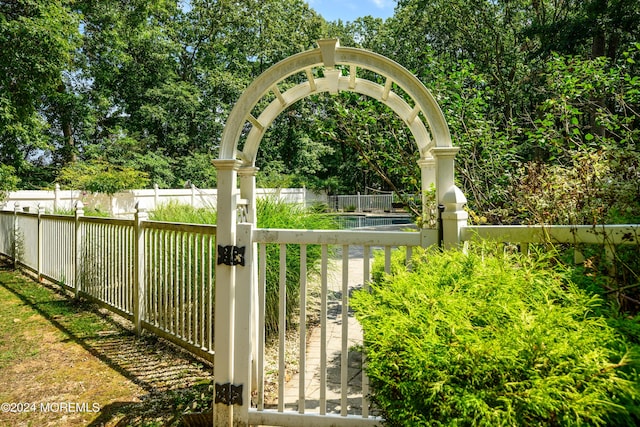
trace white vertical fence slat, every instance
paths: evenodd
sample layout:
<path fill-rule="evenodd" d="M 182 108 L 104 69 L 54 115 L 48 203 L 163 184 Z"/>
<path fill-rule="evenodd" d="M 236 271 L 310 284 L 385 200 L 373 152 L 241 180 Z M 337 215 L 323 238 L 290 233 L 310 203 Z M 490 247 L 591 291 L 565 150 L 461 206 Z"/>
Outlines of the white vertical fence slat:
<path fill-rule="evenodd" d="M 276 245 L 279 250 L 279 269 L 278 355 L 278 387 L 272 409 L 265 408 L 262 384 L 265 380 L 263 351 L 258 361 L 258 407 L 250 411 L 250 420 L 269 420 L 277 425 L 299 425 L 304 415 L 314 425 L 322 426 L 335 425 L 374 425 L 382 421 L 369 412 L 367 396 L 369 392 L 366 376 L 362 374 L 360 385 L 353 374 L 354 370 L 363 370 L 363 366 L 357 366 L 356 348 L 362 343 L 355 320 L 349 310 L 351 293 L 355 287 L 366 287 L 370 277 L 372 248 L 381 249 L 388 268 L 390 262 L 391 248 L 403 245 L 416 246 L 422 241 L 420 233 L 387 232 L 365 233 L 358 232 L 344 233 L 294 230 L 265 230 L 259 229 L 254 231 L 254 241 L 258 242 L 260 250 L 259 274 L 261 295 L 265 286 L 264 279 L 266 271 L 265 261 L 268 245 Z M 301 275 L 299 283 L 299 312 L 294 314 L 299 323 L 297 332 L 301 341 L 297 355 L 286 354 L 293 349 L 286 345 L 286 320 L 294 313 L 286 313 L 286 291 L 287 259 L 294 253 L 295 245 L 299 245 L 298 267 Z M 307 274 L 309 270 L 307 249 L 313 245 L 320 245 L 320 257 L 318 261 L 320 294 L 319 309 L 319 349 L 312 345 L 307 349 L 307 334 L 310 328 L 307 308 L 309 301 L 306 297 L 308 293 Z M 287 365 L 295 358 L 297 381 L 290 381 L 283 376 L 293 368 Z M 361 258 L 361 275 L 354 273 L 351 265 L 354 258 Z M 261 320 L 264 312 L 263 308 L 259 307 Z M 264 333 L 263 321 L 260 332 Z M 289 261 L 289 268 L 294 268 Z"/>
<path fill-rule="evenodd" d="M 307 328 L 306 329 L 307 320 L 307 245 L 300 245 L 300 268 L 299 311 L 300 309 L 299 318 L 299 372 L 298 412 L 302 415 L 305 411 L 305 407 L 306 395 L 305 391 L 306 381 L 306 360 Z"/>
<path fill-rule="evenodd" d="M 140 308 L 136 305 L 135 293 L 139 292 L 137 288 L 138 275 L 139 267 L 136 263 L 137 250 L 134 246 L 138 243 L 134 238 L 135 224 L 133 220 L 128 220 L 82 217 L 78 218 L 81 229 L 75 234 L 80 237 L 79 241 L 81 257 L 81 270 L 78 275 L 81 279 L 78 291 L 79 295 L 91 299 L 100 304 L 133 321 Z"/>
<path fill-rule="evenodd" d="M 286 307 L 287 299 L 286 278 L 287 274 L 286 255 L 286 244 L 279 244 L 279 319 L 278 323 L 279 341 L 278 364 L 279 369 L 278 382 L 278 411 L 283 413 L 285 401 L 284 397 L 285 393 L 285 377 L 286 367 L 285 363 L 286 353 L 286 328 L 287 330 L 286 320 L 287 312 Z"/>
<path fill-rule="evenodd" d="M 9 213 L 10 214 L 0 215 L 0 253 L 4 254 L 10 258 L 14 258 L 15 227 L 15 214 Z"/>
<path fill-rule="evenodd" d="M 362 371 L 362 418 L 369 418 L 369 396 L 370 392 L 369 387 L 369 380 L 364 368 Z M 369 290 L 369 283 L 371 278 L 370 273 L 370 265 L 371 247 L 368 245 L 363 245 L 363 289 L 367 291 Z M 366 363 L 365 353 L 363 350 L 362 358 L 362 363 L 364 367 Z M 411 246 L 407 246 L 408 250 Z M 363 341 L 363 349 L 365 345 Z"/>
<path fill-rule="evenodd" d="M 42 235 L 41 264 L 41 275 L 50 280 L 53 278 L 59 281 L 61 285 L 68 289 L 73 290 L 76 282 L 75 273 L 75 255 L 74 234 L 75 226 L 73 217 L 64 217 L 44 215 L 41 218 Z"/>
<path fill-rule="evenodd" d="M 349 342 L 348 344 L 349 332 L 349 245 L 342 245 L 342 272 L 341 295 L 341 324 L 342 328 L 341 332 L 340 379 L 341 388 L 340 399 L 340 416 L 347 416 L 348 405 L 347 403 L 348 397 L 348 378 L 349 356 Z"/>
<path fill-rule="evenodd" d="M 143 304 L 148 309 L 142 323 L 144 327 L 209 360 L 213 360 L 213 261 L 216 226 L 167 223 L 146 220 L 143 224 L 147 254 L 145 261 L 147 299 Z"/>
<path fill-rule="evenodd" d="M 38 255 L 39 251 L 38 244 L 38 215 L 19 212 L 16 215 L 16 260 L 18 264 L 37 274 L 38 266 Z"/>
<path fill-rule="evenodd" d="M 264 373 L 265 363 L 265 318 L 266 296 L 266 244 L 262 243 L 258 245 L 259 248 L 258 283 L 258 349 L 257 354 L 258 358 L 257 363 L 258 386 L 257 409 L 262 412 L 265 408 L 264 396 L 265 390 L 265 378 Z"/>
<path fill-rule="evenodd" d="M 253 298 L 253 287 L 255 287 L 253 270 L 246 261 L 254 259 L 253 253 L 254 247 L 251 240 L 253 225 L 249 223 L 238 223 L 237 228 L 237 246 L 245 249 L 244 256 L 244 262 L 237 266 L 236 292 L 235 299 L 241 303 L 243 308 L 235 311 L 234 345 L 236 349 L 234 356 L 234 384 L 243 384 L 241 395 L 242 403 L 234 402 L 233 413 L 234 425 L 240 425 L 242 420 L 247 420 L 251 399 L 252 389 L 251 385 L 252 365 L 252 314 L 255 302 Z"/>
<path fill-rule="evenodd" d="M 320 314 L 321 332 L 320 355 L 320 380 L 319 403 L 319 413 L 322 415 L 326 414 L 327 400 L 326 392 L 327 388 L 327 327 L 328 305 L 327 297 L 328 295 L 328 245 L 323 244 L 321 251 L 321 295 Z"/>

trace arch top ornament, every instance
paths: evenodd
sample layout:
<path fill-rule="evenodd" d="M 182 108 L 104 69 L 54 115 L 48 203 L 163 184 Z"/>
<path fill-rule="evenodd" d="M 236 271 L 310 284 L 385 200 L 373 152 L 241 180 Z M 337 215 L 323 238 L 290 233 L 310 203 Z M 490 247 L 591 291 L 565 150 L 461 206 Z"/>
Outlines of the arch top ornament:
<path fill-rule="evenodd" d="M 255 79 L 238 100 L 228 117 L 222 136 L 219 154 L 219 159 L 234 160 L 239 158 L 244 166 L 254 166 L 260 142 L 267 128 L 280 113 L 299 100 L 316 93 L 347 91 L 357 92 L 378 100 L 390 108 L 402 119 L 412 132 L 422 158 L 429 158 L 432 147 L 452 147 L 450 133 L 443 114 L 432 94 L 411 72 L 391 59 L 364 49 L 341 47 L 337 39 L 318 40 L 318 48 L 294 55 L 275 64 Z M 280 82 L 297 73 L 305 73 L 307 80 L 282 93 L 278 86 Z M 357 68 L 369 70 L 385 78 L 384 85 L 357 77 Z M 270 92 L 274 100 L 256 117 L 252 113 L 256 105 Z M 238 142 L 247 122 L 252 126 L 242 151 L 238 151 Z M 413 106 L 392 90 L 394 83 L 408 95 Z M 317 67 L 324 67 L 323 77 L 315 77 L 312 70 Z M 343 75 L 343 71 L 335 66 L 349 67 L 349 75 Z"/>

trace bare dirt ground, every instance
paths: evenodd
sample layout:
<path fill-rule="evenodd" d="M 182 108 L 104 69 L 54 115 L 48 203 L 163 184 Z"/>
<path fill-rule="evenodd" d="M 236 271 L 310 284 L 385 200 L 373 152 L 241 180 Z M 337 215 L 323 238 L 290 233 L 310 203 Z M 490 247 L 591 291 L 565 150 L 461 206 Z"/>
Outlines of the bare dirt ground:
<path fill-rule="evenodd" d="M 12 271 L 0 271 L 0 405 L 0 426 L 181 426 L 183 412 L 199 412 L 209 405 L 212 397 L 212 367 L 161 340 L 148 336 L 136 337 L 126 323 L 117 320 L 92 306 L 71 300 L 57 288 L 42 286 Z"/>

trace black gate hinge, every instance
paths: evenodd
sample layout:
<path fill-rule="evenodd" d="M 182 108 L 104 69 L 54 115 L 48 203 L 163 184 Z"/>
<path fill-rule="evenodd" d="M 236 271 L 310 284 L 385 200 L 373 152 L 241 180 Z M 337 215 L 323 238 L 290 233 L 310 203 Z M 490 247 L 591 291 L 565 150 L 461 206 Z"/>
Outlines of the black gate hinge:
<path fill-rule="evenodd" d="M 245 247 L 239 247 L 231 245 L 227 246 L 218 245 L 218 254 L 217 263 L 218 265 L 223 264 L 230 266 L 238 265 L 245 266 Z"/>
<path fill-rule="evenodd" d="M 215 382 L 215 403 L 221 403 L 229 406 L 232 405 L 238 405 L 242 406 L 243 402 L 242 398 L 243 386 L 242 384 L 236 385 L 230 383 L 220 384 Z"/>

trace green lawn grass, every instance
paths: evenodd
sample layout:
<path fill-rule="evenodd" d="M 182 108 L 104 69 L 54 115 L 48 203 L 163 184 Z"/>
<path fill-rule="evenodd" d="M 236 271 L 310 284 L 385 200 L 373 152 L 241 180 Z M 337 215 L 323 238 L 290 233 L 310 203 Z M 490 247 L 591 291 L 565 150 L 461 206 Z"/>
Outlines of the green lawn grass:
<path fill-rule="evenodd" d="M 36 411 L 0 412 L 0 426 L 24 425 L 107 426 L 179 426 L 184 412 L 198 410 L 210 405 L 213 395 L 211 388 L 211 369 L 153 336 L 136 337 L 127 325 L 86 302 L 74 300 L 57 287 L 40 284 L 14 271 L 0 268 L 0 403 L 33 403 Z M 55 404 L 61 401 L 98 404 L 99 412 L 45 412 L 39 409 L 41 404 Z"/>

